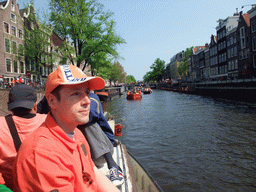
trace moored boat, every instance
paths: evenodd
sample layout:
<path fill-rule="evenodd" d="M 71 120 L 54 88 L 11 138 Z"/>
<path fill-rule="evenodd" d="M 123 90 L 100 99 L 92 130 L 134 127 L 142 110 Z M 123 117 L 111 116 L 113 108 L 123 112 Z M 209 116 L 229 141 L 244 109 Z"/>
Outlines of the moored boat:
<path fill-rule="evenodd" d="M 149 87 L 147 88 L 145 88 L 142 90 L 143 94 L 151 94 L 152 93 L 152 89 Z"/>
<path fill-rule="evenodd" d="M 142 96 L 141 98 L 141 93 L 136 93 L 128 92 L 127 95 L 127 100 L 141 100 Z"/>
<path fill-rule="evenodd" d="M 97 93 L 98 98 L 99 96 L 100 101 L 106 101 L 108 98 L 109 94 L 106 92 L 95 92 L 96 95 Z"/>

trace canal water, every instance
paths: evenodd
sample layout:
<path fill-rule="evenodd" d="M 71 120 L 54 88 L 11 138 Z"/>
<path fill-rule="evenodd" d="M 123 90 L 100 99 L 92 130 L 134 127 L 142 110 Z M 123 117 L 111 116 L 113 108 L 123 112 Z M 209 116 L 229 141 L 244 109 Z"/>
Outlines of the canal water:
<path fill-rule="evenodd" d="M 157 181 L 164 191 L 233 191 L 256 191 L 256 109 L 255 105 L 208 97 L 158 90 L 153 90 L 153 93 L 149 95 L 143 95 L 142 101 L 128 101 L 124 95 L 103 103 L 103 110 L 111 113 L 115 118 L 117 123 L 123 124 L 123 136 L 119 138 L 126 146 L 127 148 L 153 177 Z"/>

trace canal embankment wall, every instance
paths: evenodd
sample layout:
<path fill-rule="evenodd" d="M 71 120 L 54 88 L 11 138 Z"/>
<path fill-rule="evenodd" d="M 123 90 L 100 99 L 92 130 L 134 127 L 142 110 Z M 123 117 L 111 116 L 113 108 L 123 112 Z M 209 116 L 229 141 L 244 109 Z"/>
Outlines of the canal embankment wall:
<path fill-rule="evenodd" d="M 10 111 L 8 111 L 8 107 L 7 105 L 9 93 L 9 89 L 0 89 L 0 115 L 2 116 L 10 113 Z M 38 102 L 42 99 L 44 95 L 44 91 L 37 91 L 37 98 Z"/>
<path fill-rule="evenodd" d="M 252 79 L 242 79 L 234 80 L 214 81 L 210 81 L 193 83 L 189 82 L 185 83 L 179 83 L 174 85 L 170 83 L 156 83 L 154 86 L 158 89 L 170 91 L 180 92 L 190 94 L 196 94 L 222 98 L 226 99 L 241 100 L 241 101 L 256 102 L 255 96 L 256 94 L 256 78 Z"/>

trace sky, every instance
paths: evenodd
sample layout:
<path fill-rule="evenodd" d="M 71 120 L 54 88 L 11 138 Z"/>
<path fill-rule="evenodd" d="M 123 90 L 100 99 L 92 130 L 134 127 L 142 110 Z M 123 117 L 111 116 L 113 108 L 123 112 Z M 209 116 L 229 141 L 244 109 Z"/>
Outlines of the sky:
<path fill-rule="evenodd" d="M 211 34 L 216 35 L 216 29 L 219 19 L 225 19 L 229 16 L 232 16 L 236 11 L 245 13 L 252 7 L 251 4 L 256 3 L 251 0 L 97 0 L 104 5 L 104 9 L 114 13 L 112 18 L 116 23 L 115 29 L 116 33 L 126 41 L 126 44 L 118 45 L 117 50 L 121 58 L 117 61 L 123 66 L 126 73 L 134 76 L 136 80 L 142 80 L 144 75 L 151 70 L 150 67 L 154 62 L 158 58 L 165 61 L 165 65 L 169 63 L 171 58 L 176 54 L 181 51 L 192 46 L 201 46 L 210 43 Z M 48 10 L 49 0 L 34 0 L 34 6 L 37 11 Z M 21 7 L 28 0 L 17 0 Z"/>

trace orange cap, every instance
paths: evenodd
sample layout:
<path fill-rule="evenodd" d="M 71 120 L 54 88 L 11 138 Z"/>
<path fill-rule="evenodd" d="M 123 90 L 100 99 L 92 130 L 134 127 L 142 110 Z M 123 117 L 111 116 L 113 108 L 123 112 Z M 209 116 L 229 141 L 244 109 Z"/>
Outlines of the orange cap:
<path fill-rule="evenodd" d="M 89 82 L 89 88 L 92 90 L 99 90 L 104 88 L 105 86 L 105 82 L 102 78 L 98 77 L 87 77 L 87 75 L 79 68 L 73 65 L 64 65 L 60 66 L 47 77 L 45 95 L 47 95 L 53 91 L 57 86 L 62 85 L 69 85 L 80 84 L 85 82 Z"/>

